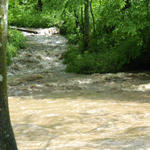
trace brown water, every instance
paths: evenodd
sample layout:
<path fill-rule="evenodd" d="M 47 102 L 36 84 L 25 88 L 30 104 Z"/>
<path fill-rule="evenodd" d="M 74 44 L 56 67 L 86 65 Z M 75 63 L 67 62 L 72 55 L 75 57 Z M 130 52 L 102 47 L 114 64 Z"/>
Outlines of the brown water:
<path fill-rule="evenodd" d="M 150 73 L 146 72 L 140 73 L 128 73 L 106 74 L 81 75 L 75 74 L 65 73 L 65 65 L 62 64 L 62 56 L 67 46 L 67 40 L 63 37 L 59 35 L 49 35 L 45 34 L 46 30 L 40 30 L 40 34 L 36 35 L 26 34 L 28 47 L 20 51 L 19 57 L 15 58 L 13 63 L 10 67 L 8 76 L 9 90 L 9 102 L 12 122 L 19 150 L 150 150 L 150 77 Z"/>

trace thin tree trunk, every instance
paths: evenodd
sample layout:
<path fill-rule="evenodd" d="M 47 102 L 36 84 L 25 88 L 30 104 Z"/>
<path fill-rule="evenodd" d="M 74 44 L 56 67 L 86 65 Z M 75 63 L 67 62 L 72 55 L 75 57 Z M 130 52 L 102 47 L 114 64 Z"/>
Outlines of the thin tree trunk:
<path fill-rule="evenodd" d="M 85 10 L 83 11 L 85 11 L 84 16 L 84 47 L 83 52 L 88 50 L 89 46 L 90 38 L 90 30 L 89 15 L 89 7 L 90 3 L 89 5 L 89 0 L 85 0 L 85 4 L 84 2 L 85 6 Z"/>
<path fill-rule="evenodd" d="M 94 36 L 96 36 L 95 21 L 93 10 L 92 5 L 93 0 L 91 0 L 90 5 L 90 11 L 92 16 L 93 26 Z"/>
<path fill-rule="evenodd" d="M 41 12 L 42 11 L 42 7 L 43 3 L 42 5 L 42 0 L 38 0 L 38 8 Z"/>
<path fill-rule="evenodd" d="M 7 80 L 6 57 L 6 50 L 7 32 L 7 28 L 8 4 L 8 0 L 0 0 L 0 150 L 17 150 L 16 142 L 14 136 L 11 125 L 10 121 L 8 105 L 7 84 Z"/>
<path fill-rule="evenodd" d="M 80 27 L 79 18 L 79 17 L 76 10 L 74 8 L 74 13 L 76 25 L 76 28 Z"/>
<path fill-rule="evenodd" d="M 19 31 L 28 32 L 29 33 L 38 34 L 38 32 L 33 29 L 20 28 L 18 27 L 13 26 L 9 26 L 9 28 L 14 29 Z"/>
<path fill-rule="evenodd" d="M 148 0 L 146 0 L 145 3 L 146 3 L 147 13 L 147 20 L 149 20 L 150 15 L 150 11 L 149 7 L 150 1 Z"/>
<path fill-rule="evenodd" d="M 84 23 L 83 10 L 83 0 L 81 0 L 81 29 L 80 29 L 82 34 L 84 34 Z"/>

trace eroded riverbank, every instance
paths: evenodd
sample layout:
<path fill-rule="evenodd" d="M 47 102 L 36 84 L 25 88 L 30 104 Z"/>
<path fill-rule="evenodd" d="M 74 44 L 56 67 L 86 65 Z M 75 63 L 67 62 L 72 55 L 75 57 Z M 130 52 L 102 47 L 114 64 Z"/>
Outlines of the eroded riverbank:
<path fill-rule="evenodd" d="M 128 73 L 106 74 L 81 75 L 65 72 L 65 66 L 63 63 L 63 54 L 67 46 L 67 40 L 63 37 L 59 35 L 44 35 L 40 29 L 41 34 L 27 34 L 27 47 L 19 52 L 19 56 L 15 58 L 13 63 L 9 69 L 8 79 L 10 100 L 9 99 L 10 107 L 11 117 L 18 145 L 20 150 L 150 150 L 150 139 L 149 135 L 150 131 L 150 102 L 150 73 Z"/>

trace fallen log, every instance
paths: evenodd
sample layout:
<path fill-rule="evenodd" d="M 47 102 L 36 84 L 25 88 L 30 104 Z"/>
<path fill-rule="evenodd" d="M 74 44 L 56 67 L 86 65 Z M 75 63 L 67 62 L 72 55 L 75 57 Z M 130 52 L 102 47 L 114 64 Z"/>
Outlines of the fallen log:
<path fill-rule="evenodd" d="M 38 34 L 38 32 L 32 29 L 21 28 L 12 26 L 9 27 L 12 29 L 14 29 L 19 31 L 31 33 L 36 34 Z"/>

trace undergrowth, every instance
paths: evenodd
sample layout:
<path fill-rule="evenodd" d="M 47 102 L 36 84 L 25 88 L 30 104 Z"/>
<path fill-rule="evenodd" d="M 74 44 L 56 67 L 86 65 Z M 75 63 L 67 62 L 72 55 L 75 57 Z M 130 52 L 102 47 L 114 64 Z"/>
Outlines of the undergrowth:
<path fill-rule="evenodd" d="M 16 9 L 12 7 L 14 7 L 11 3 L 9 11 L 9 25 L 13 26 L 24 27 L 29 27 L 40 28 L 44 28 L 58 25 L 60 21 L 59 15 L 58 13 L 56 18 L 56 14 L 54 12 L 46 11 L 48 10 L 43 10 L 42 12 L 34 8 L 35 6 L 34 7 L 30 7 L 25 5 L 18 5 L 17 4 Z"/>
<path fill-rule="evenodd" d="M 26 39 L 21 32 L 20 32 L 16 30 L 9 29 L 8 31 L 8 35 L 7 50 L 7 64 L 10 65 L 12 61 L 12 58 L 16 56 L 19 49 L 23 48 L 25 47 L 25 43 Z"/>
<path fill-rule="evenodd" d="M 105 49 L 102 49 L 102 47 L 98 49 L 97 46 L 92 45 L 92 48 L 88 50 L 90 51 L 84 51 L 86 52 L 82 53 L 82 45 L 79 44 L 79 46 L 70 45 L 68 48 L 68 50 L 65 54 L 65 58 L 64 63 L 68 65 L 67 66 L 66 71 L 69 72 L 82 73 L 84 74 L 101 73 L 116 72 L 124 70 L 124 66 L 128 65 L 130 62 L 140 55 L 141 50 L 141 46 L 137 44 L 137 39 L 129 39 L 121 42 L 120 41 L 120 45 L 115 45 L 115 46 L 108 49 L 105 47 Z M 94 48 L 95 46 L 95 50 Z"/>

